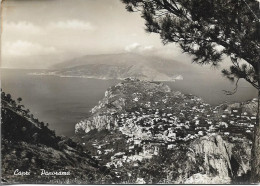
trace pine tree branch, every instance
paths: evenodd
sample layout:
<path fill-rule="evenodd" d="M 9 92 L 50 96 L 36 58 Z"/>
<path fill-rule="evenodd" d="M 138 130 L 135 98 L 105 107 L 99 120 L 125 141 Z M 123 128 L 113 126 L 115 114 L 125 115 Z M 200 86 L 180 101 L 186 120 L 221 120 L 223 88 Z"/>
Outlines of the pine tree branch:
<path fill-rule="evenodd" d="M 241 78 L 238 78 L 235 84 L 235 89 L 234 87 L 233 91 L 221 90 L 227 95 L 233 95 L 237 92 L 238 88 L 238 83 L 240 79 Z"/>

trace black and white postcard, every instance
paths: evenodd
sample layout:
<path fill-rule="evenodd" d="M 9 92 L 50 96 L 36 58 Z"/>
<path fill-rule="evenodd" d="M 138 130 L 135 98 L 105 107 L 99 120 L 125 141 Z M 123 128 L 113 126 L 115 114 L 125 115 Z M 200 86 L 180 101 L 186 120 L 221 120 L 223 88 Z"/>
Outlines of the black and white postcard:
<path fill-rule="evenodd" d="M 1 5 L 1 184 L 176 184 L 260 184 L 260 124 L 259 120 L 260 102 L 260 0 L 2 0 Z"/>

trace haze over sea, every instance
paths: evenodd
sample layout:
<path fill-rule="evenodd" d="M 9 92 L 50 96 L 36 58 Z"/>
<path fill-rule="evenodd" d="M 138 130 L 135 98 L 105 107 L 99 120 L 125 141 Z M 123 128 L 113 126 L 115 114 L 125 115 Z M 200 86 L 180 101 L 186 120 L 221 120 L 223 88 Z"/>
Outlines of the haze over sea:
<path fill-rule="evenodd" d="M 55 130 L 57 134 L 70 136 L 74 134 L 74 127 L 77 122 L 89 116 L 89 112 L 104 96 L 105 91 L 111 86 L 115 85 L 121 81 L 117 80 L 106 80 L 71 77 L 45 76 L 38 76 L 28 75 L 28 73 L 40 71 L 40 70 L 3 69 L 1 70 L 1 86 L 4 92 L 11 94 L 15 99 L 19 97 L 23 99 L 22 103 L 41 121 L 48 122 L 50 128 Z M 232 87 L 229 82 L 221 78 L 217 79 L 209 74 L 197 74 L 193 76 L 190 74 L 182 74 L 184 80 L 173 82 L 163 82 L 172 88 L 172 90 L 178 90 L 187 94 L 193 94 L 202 98 L 205 102 L 216 105 L 226 101 L 233 102 L 239 102 L 248 100 L 256 97 L 257 92 L 245 82 L 241 82 L 237 93 L 231 96 L 226 96 L 222 90 L 232 90 Z"/>

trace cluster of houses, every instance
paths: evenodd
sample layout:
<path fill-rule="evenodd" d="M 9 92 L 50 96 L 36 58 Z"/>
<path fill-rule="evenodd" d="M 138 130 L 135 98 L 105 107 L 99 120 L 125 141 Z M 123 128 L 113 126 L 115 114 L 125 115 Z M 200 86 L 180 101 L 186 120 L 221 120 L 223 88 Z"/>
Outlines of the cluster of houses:
<path fill-rule="evenodd" d="M 254 127 L 254 125 L 256 122 L 256 116 L 251 114 L 250 113 L 245 111 L 240 107 L 236 108 L 226 109 L 220 113 L 219 112 L 218 110 L 215 110 L 215 114 L 219 116 L 218 121 L 214 126 L 216 132 L 218 132 L 224 136 L 229 136 L 241 138 L 247 137 L 246 138 L 252 139 L 252 135 Z"/>

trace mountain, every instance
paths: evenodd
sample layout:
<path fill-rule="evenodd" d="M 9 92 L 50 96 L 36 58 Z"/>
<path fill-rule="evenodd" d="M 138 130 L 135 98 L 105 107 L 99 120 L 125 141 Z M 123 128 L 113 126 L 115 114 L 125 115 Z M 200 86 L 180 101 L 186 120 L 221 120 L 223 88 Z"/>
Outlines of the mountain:
<path fill-rule="evenodd" d="M 11 184 L 34 184 L 38 183 L 59 184 L 65 184 L 114 183 L 118 180 L 113 173 L 111 173 L 109 169 L 101 165 L 95 158 L 91 156 L 89 150 L 83 150 L 83 147 L 68 137 L 56 136 L 54 131 L 50 130 L 45 123 L 40 122 L 31 115 L 28 110 L 23 109 L 23 106 L 12 99 L 10 94 L 1 93 L 1 101 L 2 105 L 1 110 L 1 143 L 2 141 L 1 148 L 1 173 L 2 183 Z"/>
<path fill-rule="evenodd" d="M 250 169 L 250 150 L 252 142 L 252 133 L 254 125 L 251 124 L 255 121 L 255 113 L 244 112 L 238 107 L 231 107 L 228 109 L 220 106 L 214 107 L 206 103 L 199 97 L 192 95 L 187 95 L 177 91 L 173 91 L 166 85 L 162 83 L 143 81 L 133 78 L 129 78 L 114 86 L 109 88 L 105 93 L 104 97 L 91 111 L 91 116 L 79 122 L 75 126 L 75 141 L 83 145 L 85 149 L 89 149 L 100 161 L 113 171 L 117 172 L 117 176 L 125 183 L 174 183 L 178 184 L 183 183 L 195 183 L 199 184 L 206 183 L 222 184 L 233 183 L 246 183 Z"/>
<path fill-rule="evenodd" d="M 84 56 L 58 64 L 54 65 L 51 70 L 44 73 L 46 74 L 62 76 L 71 76 L 92 78 L 107 79 L 124 79 L 130 77 L 138 78 L 142 80 L 161 81 L 169 81 L 182 80 L 183 78 L 181 72 L 187 71 L 186 64 L 175 61 L 152 56 L 146 56 L 138 54 L 130 53 L 123 53 L 121 54 L 93 55 L 88 55 Z"/>

